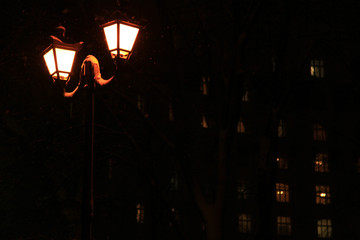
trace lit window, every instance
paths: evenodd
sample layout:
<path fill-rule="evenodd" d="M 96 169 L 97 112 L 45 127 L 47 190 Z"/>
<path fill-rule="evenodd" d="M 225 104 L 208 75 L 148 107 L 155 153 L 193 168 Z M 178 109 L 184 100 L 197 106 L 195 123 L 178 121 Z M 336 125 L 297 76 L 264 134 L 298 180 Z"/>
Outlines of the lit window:
<path fill-rule="evenodd" d="M 326 141 L 327 138 L 325 129 L 319 124 L 314 123 L 313 126 L 313 139 L 316 141 Z"/>
<path fill-rule="evenodd" d="M 242 97 L 242 101 L 244 102 L 248 102 L 249 98 L 248 95 L 248 91 L 245 91 L 244 95 Z"/>
<path fill-rule="evenodd" d="M 332 236 L 332 224 L 331 219 L 321 219 L 317 220 L 317 236 L 320 238 L 331 238 Z"/>
<path fill-rule="evenodd" d="M 277 157 L 276 160 L 277 164 L 279 169 L 288 169 L 288 159 L 283 157 Z"/>
<path fill-rule="evenodd" d="M 238 120 L 237 129 L 237 133 L 245 133 L 245 128 L 244 123 L 241 117 L 239 121 Z"/>
<path fill-rule="evenodd" d="M 237 198 L 240 199 L 245 200 L 249 198 L 249 191 L 248 186 L 244 183 L 241 182 L 237 184 Z"/>
<path fill-rule="evenodd" d="M 242 233 L 247 233 L 251 232 L 251 216 L 248 214 L 240 214 L 238 217 L 238 231 Z"/>
<path fill-rule="evenodd" d="M 327 172 L 329 171 L 328 162 L 328 155 L 324 153 L 317 153 L 315 156 L 315 172 Z"/>
<path fill-rule="evenodd" d="M 204 128 L 208 128 L 208 126 L 205 115 L 202 115 L 201 124 L 202 127 Z"/>
<path fill-rule="evenodd" d="M 136 213 L 136 219 L 137 223 L 144 223 L 144 208 L 143 204 L 139 203 L 138 203 L 136 207 L 137 212 Z"/>
<path fill-rule="evenodd" d="M 310 72 L 311 76 L 313 76 L 319 78 L 323 78 L 324 76 L 324 67 L 323 60 L 311 60 L 310 63 Z"/>
<path fill-rule="evenodd" d="M 284 124 L 285 125 L 283 120 L 281 119 L 279 120 L 278 131 L 278 136 L 279 138 L 287 136 L 286 135 L 285 128 Z"/>
<path fill-rule="evenodd" d="M 202 77 L 202 83 L 201 81 L 200 91 L 201 91 L 203 95 L 208 95 L 208 85 L 210 81 L 210 78 L 209 77 L 205 78 L 207 77 Z"/>
<path fill-rule="evenodd" d="M 315 187 L 316 193 L 316 204 L 320 204 L 325 205 L 330 204 L 330 187 L 328 186 L 320 186 L 316 185 Z"/>
<path fill-rule="evenodd" d="M 280 183 L 276 183 L 276 201 L 279 202 L 289 202 L 289 188 L 287 184 Z"/>
<path fill-rule="evenodd" d="M 174 115 L 173 106 L 170 102 L 169 107 L 169 121 L 174 121 Z"/>
<path fill-rule="evenodd" d="M 291 235 L 291 219 L 290 217 L 282 216 L 277 216 L 277 234 L 280 235 L 284 235 L 288 236 Z"/>

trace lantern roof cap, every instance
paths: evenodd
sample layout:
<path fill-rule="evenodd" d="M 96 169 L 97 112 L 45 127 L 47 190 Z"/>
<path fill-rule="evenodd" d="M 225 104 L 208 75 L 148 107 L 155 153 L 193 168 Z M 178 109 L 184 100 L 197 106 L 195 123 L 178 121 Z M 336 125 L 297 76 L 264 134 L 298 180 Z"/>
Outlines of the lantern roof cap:
<path fill-rule="evenodd" d="M 62 41 L 62 40 L 55 36 L 51 35 L 50 38 L 51 38 L 51 42 L 49 46 L 42 52 L 42 56 L 43 55 L 51 49 L 54 48 L 61 48 L 71 50 L 78 52 L 82 48 L 83 42 L 71 43 L 66 43 Z"/>
<path fill-rule="evenodd" d="M 140 29 L 143 27 L 139 25 L 138 24 L 127 21 L 122 20 L 118 19 L 116 19 L 111 21 L 110 21 L 101 25 L 102 28 L 112 25 L 116 23 L 123 24 L 133 27 L 135 27 Z"/>

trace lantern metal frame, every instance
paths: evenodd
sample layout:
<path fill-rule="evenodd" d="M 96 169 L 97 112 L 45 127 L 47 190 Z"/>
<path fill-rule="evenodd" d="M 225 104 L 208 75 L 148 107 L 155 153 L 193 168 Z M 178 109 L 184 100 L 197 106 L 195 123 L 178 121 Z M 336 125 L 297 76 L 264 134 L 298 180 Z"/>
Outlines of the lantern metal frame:
<path fill-rule="evenodd" d="M 75 60 L 78 52 L 81 50 L 82 46 L 82 42 L 73 44 L 63 42 L 57 38 L 53 36 L 51 36 L 53 41 L 50 46 L 47 47 L 42 53 L 42 55 L 44 59 L 50 75 L 54 80 L 65 80 L 67 83 L 70 79 L 70 77 L 73 70 Z M 62 49 L 66 50 L 75 51 L 74 56 L 70 71 L 68 72 L 60 70 L 59 71 L 58 61 L 58 57 L 56 49 Z M 53 54 L 55 67 L 55 72 L 51 73 L 47 62 L 45 58 L 45 55 L 52 50 L 53 50 Z M 64 73 L 68 75 L 66 79 L 61 79 L 60 73 Z"/>
<path fill-rule="evenodd" d="M 112 52 L 116 51 L 116 56 L 111 58 L 128 60 L 130 57 L 133 51 L 134 46 L 136 42 L 139 31 L 140 33 L 141 26 L 137 24 L 131 22 L 118 19 L 115 19 L 104 24 L 100 25 L 105 36 L 105 39 L 108 47 L 108 51 L 109 51 L 111 56 L 112 56 Z M 130 51 L 122 48 L 120 48 L 120 38 L 121 40 L 120 31 L 120 24 L 131 27 L 139 29 L 138 30 L 138 32 L 134 40 L 132 47 Z M 104 28 L 108 27 L 113 25 L 116 24 L 116 32 L 117 30 L 116 37 L 116 44 L 117 44 L 116 48 L 114 48 L 110 49 L 109 46 L 106 34 Z M 126 51 L 127 55 L 123 55 L 119 53 Z M 126 57 L 121 57 L 124 56 Z"/>

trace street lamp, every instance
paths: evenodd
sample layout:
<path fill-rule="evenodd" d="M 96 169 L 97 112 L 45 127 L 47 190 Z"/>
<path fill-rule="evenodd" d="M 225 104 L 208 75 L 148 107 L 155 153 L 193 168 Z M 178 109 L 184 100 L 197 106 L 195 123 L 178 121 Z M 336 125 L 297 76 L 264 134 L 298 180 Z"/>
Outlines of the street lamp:
<path fill-rule="evenodd" d="M 88 55 L 84 60 L 81 66 L 81 70 L 80 79 L 78 79 L 78 85 L 73 91 L 68 92 L 63 87 L 63 97 L 71 97 L 83 86 L 87 93 L 86 140 L 87 151 L 85 153 L 86 156 L 85 161 L 84 189 L 83 212 L 83 221 L 82 240 L 93 240 L 94 197 L 94 181 L 93 177 L 94 169 L 94 93 L 96 84 L 101 86 L 109 83 L 115 76 L 111 77 L 110 79 L 106 80 L 101 77 L 100 69 L 98 60 L 93 55 Z M 81 49 L 82 42 L 73 44 L 65 43 L 55 36 L 52 36 L 52 44 L 42 53 L 50 75 L 55 83 L 67 81 L 69 82 L 74 62 L 77 52 Z M 109 51 L 116 64 L 117 69 L 121 60 L 127 61 L 130 57 L 136 39 L 140 28 L 140 26 L 132 23 L 119 20 L 115 20 L 102 25 Z M 63 31 L 63 36 L 66 28 L 60 27 Z"/>
<path fill-rule="evenodd" d="M 63 80 L 68 81 L 70 77 L 70 74 L 72 70 L 73 63 L 77 53 L 80 49 L 82 43 L 70 44 L 64 43 L 59 39 L 53 36 L 52 37 L 52 42 L 50 46 L 44 51 L 43 56 L 50 74 L 54 80 Z"/>
<path fill-rule="evenodd" d="M 116 57 L 127 60 L 131 56 L 133 46 L 137 37 L 140 27 L 137 25 L 132 23 L 119 20 L 115 20 L 102 25 L 103 30 L 107 41 L 108 48 L 111 54 L 112 58 L 116 58 Z"/>

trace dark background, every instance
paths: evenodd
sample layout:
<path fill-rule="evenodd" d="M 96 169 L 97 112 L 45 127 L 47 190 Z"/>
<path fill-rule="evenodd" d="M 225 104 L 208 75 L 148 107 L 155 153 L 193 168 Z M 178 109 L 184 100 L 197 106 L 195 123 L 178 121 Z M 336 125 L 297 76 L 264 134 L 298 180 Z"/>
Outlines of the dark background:
<path fill-rule="evenodd" d="M 313 55 L 324 55 L 336 64 L 338 75 L 334 76 L 338 82 L 327 89 L 342 101 L 332 101 L 332 106 L 318 102 L 324 113 L 330 109 L 334 115 L 341 114 L 338 109 L 349 108 L 350 116 L 358 116 L 359 99 L 358 66 L 359 19 L 358 15 L 359 5 L 358 1 L 298 1 L 292 4 L 285 1 L 138 1 L 122 1 L 121 6 L 127 9 L 129 18 L 145 27 L 140 33 L 129 62 L 121 66 L 121 75 L 108 86 L 96 88 L 95 123 L 96 207 L 99 219 L 111 219 L 103 226 L 98 219 L 99 237 L 102 231 L 110 232 L 122 225 L 126 236 L 132 236 L 131 231 L 136 232 L 135 228 L 126 225 L 127 217 L 133 214 L 125 205 L 149 195 L 155 222 L 162 217 L 166 223 L 172 218 L 160 215 L 172 208 L 161 203 L 169 185 L 161 183 L 162 179 L 168 179 L 178 160 L 167 159 L 189 158 L 184 172 L 198 173 L 203 167 L 202 176 L 213 174 L 213 167 L 204 167 L 202 158 L 210 159 L 209 166 L 216 162 L 214 155 L 204 150 L 218 148 L 217 133 L 211 133 L 214 138 L 208 138 L 195 131 L 199 124 L 201 113 L 208 112 L 210 126 L 216 131 L 234 126 L 240 113 L 239 102 L 246 85 L 256 92 L 259 104 L 254 111 L 254 126 L 259 126 L 256 137 L 267 134 L 269 121 L 266 110 L 280 106 L 291 112 L 301 111 L 314 105 L 307 97 L 318 89 L 302 79 L 306 61 Z M 79 239 L 81 228 L 81 202 L 84 150 L 85 101 L 81 92 L 73 99 L 64 99 L 48 75 L 41 53 L 47 47 L 56 26 L 64 25 L 68 42 L 86 42 L 75 63 L 73 81 L 68 85 L 69 90 L 75 85 L 81 62 L 89 53 L 99 58 L 103 78 L 109 78 L 116 69 L 106 49 L 106 45 L 99 25 L 106 22 L 117 7 L 116 1 L 14 1 L 2 3 L 1 14 L 2 24 L 0 46 L 0 112 L 1 116 L 0 137 L 0 239 Z M 196 97 L 203 76 L 212 76 L 214 91 L 210 103 L 205 104 Z M 275 54 L 280 69 L 275 78 L 280 80 L 272 84 L 267 80 L 272 68 L 271 58 Z M 174 105 L 176 122 L 167 126 L 169 103 Z M 111 183 L 107 182 L 110 158 L 113 162 L 112 171 L 119 177 Z M 254 144 L 254 155 L 259 155 L 264 147 L 256 140 Z M 118 209 L 122 217 L 112 217 L 108 205 Z M 147 99 L 144 109 L 139 109 L 138 96 L 143 96 Z M 186 215 L 201 219 L 199 211 L 195 211 Z M 354 153 L 357 148 L 358 136 L 355 134 Z M 154 239 L 160 234 L 153 230 L 151 235 Z M 190 202 L 195 206 L 194 200 L 186 200 Z M 327 87 L 317 86 L 321 90 Z"/>

